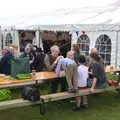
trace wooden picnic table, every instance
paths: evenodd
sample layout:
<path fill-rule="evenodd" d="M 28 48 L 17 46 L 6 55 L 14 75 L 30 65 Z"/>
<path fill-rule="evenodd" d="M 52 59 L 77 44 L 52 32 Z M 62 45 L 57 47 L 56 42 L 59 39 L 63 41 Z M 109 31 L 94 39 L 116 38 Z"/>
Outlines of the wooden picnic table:
<path fill-rule="evenodd" d="M 120 69 L 114 68 L 112 69 L 105 69 L 105 72 L 108 73 L 112 72 L 113 73 L 118 73 L 118 79 L 120 82 Z"/>
<path fill-rule="evenodd" d="M 0 88 L 5 88 L 16 87 L 20 87 L 30 85 L 35 85 L 37 83 L 38 84 L 45 83 L 43 82 L 50 80 L 48 79 L 53 80 L 56 78 L 56 74 L 53 72 L 49 72 L 46 71 L 42 72 L 36 72 L 36 78 L 32 79 L 34 78 L 22 80 L 13 79 L 15 80 L 8 79 L 6 80 L 7 79 L 1 80 L 0 81 Z M 119 73 L 119 80 L 120 78 L 120 69 L 113 68 L 115 69 L 106 70 L 105 68 L 105 71 L 106 73 L 111 72 Z"/>
<path fill-rule="evenodd" d="M 4 79 L 0 80 L 0 88 L 15 87 L 25 86 L 29 85 L 33 85 L 42 83 L 50 79 L 55 79 L 56 78 L 56 74 L 53 72 L 36 72 L 36 74 L 35 78 L 28 79 L 22 80 L 12 79 L 14 80 L 8 79 Z"/>
<path fill-rule="evenodd" d="M 120 69 L 114 68 L 112 69 L 108 69 L 110 70 L 105 69 L 105 71 L 106 73 L 113 72 L 117 73 L 118 72 L 119 74 L 120 70 Z"/>

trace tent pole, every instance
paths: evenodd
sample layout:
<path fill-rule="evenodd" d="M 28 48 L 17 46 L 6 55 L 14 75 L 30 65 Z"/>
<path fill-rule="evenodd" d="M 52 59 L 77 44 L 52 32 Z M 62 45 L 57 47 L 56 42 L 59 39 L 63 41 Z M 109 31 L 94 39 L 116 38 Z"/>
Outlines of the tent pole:
<path fill-rule="evenodd" d="M 118 61 L 118 32 L 120 31 L 116 31 L 116 46 L 115 59 L 115 67 L 117 67 Z"/>

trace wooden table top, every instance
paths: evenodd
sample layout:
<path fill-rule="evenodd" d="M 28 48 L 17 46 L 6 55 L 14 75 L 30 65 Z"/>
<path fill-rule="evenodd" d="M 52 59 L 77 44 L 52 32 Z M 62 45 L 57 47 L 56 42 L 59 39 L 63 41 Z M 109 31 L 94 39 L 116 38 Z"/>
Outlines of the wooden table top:
<path fill-rule="evenodd" d="M 20 80 L 14 79 L 15 80 L 7 79 L 3 79 L 0 75 L 0 88 L 15 87 L 25 86 L 28 85 L 32 85 L 36 84 L 36 80 L 38 80 L 38 84 L 42 83 L 49 79 L 53 79 L 56 78 L 56 74 L 53 72 L 48 72 L 44 71 L 46 72 L 36 72 L 36 78 L 35 79 L 31 78 L 31 79 Z M 105 70 L 105 72 L 120 72 L 120 69 L 111 69 L 109 70 Z"/>
<path fill-rule="evenodd" d="M 41 82 L 49 79 L 53 79 L 56 78 L 56 74 L 53 72 L 36 72 L 36 75 L 35 79 L 31 78 L 31 79 L 20 80 L 14 79 L 15 80 L 7 79 L 0 78 L 0 85 L 13 84 L 18 83 L 16 84 L 22 83 L 29 82 L 37 80 L 40 82 L 41 80 Z"/>
<path fill-rule="evenodd" d="M 105 72 L 108 72 L 106 73 L 111 72 L 120 72 L 120 69 L 115 68 L 113 69 L 105 69 Z"/>

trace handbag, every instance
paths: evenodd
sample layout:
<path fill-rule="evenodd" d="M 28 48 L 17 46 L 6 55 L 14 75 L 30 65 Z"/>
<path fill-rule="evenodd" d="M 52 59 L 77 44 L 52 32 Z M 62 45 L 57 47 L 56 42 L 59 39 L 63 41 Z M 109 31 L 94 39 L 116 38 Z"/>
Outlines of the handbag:
<path fill-rule="evenodd" d="M 26 74 L 30 73 L 30 66 L 28 57 L 21 57 L 17 58 L 14 58 L 11 62 L 11 76 L 15 78 L 16 78 L 16 75 L 19 74 Z"/>
<path fill-rule="evenodd" d="M 22 98 L 26 100 L 35 101 L 39 101 L 40 99 L 40 93 L 38 89 L 33 87 L 24 87 L 22 93 Z"/>
<path fill-rule="evenodd" d="M 90 88 L 91 88 L 93 83 L 92 79 L 88 78 L 87 81 L 87 87 Z"/>

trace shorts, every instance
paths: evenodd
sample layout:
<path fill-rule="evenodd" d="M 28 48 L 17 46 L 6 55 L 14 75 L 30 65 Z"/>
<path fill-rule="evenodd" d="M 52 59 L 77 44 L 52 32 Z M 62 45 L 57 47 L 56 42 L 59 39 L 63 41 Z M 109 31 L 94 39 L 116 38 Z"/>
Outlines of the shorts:
<path fill-rule="evenodd" d="M 84 87 L 79 87 L 76 89 L 80 90 L 88 88 L 86 87 L 88 86 Z"/>
<path fill-rule="evenodd" d="M 79 90 L 87 89 L 87 87 L 77 87 L 78 91 Z M 78 98 L 82 96 L 80 96 L 75 97 Z"/>

